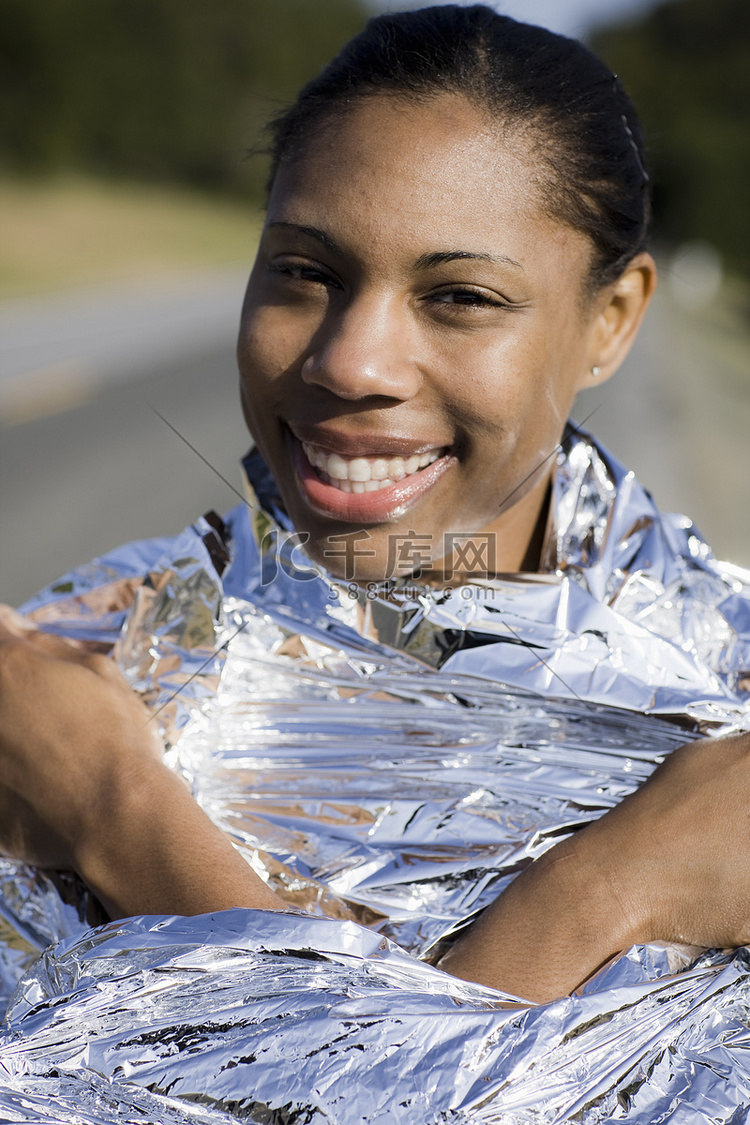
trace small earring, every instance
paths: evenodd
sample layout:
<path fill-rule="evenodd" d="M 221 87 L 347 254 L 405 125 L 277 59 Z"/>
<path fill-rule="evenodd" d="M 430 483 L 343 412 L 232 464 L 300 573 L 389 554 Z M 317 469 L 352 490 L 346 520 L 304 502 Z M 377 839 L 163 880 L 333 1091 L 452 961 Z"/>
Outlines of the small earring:
<path fill-rule="evenodd" d="M 596 380 L 599 376 L 599 367 L 597 366 L 593 366 L 591 370 L 591 377 Z"/>

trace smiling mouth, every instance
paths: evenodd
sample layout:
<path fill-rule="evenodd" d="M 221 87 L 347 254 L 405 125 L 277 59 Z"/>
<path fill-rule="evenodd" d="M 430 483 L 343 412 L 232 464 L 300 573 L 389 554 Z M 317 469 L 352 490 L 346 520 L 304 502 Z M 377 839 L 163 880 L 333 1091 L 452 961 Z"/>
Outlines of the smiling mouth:
<path fill-rule="evenodd" d="M 309 464 L 326 484 L 345 493 L 356 493 L 375 492 L 392 487 L 415 475 L 444 456 L 447 451 L 445 447 L 437 448 L 407 457 L 398 456 L 380 457 L 360 457 L 346 458 L 337 453 L 331 453 L 311 443 L 302 442 L 301 447 Z"/>

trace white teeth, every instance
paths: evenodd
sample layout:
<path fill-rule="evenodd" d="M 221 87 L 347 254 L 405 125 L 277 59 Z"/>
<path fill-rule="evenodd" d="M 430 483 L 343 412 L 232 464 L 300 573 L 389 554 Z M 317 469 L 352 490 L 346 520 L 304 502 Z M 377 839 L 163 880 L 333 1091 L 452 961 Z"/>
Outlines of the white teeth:
<path fill-rule="evenodd" d="M 328 475 L 336 479 L 343 480 L 350 479 L 348 473 L 348 464 L 338 454 L 330 454 L 324 465 L 316 466 L 324 469 Z"/>
<path fill-rule="evenodd" d="M 352 481 L 361 482 L 368 482 L 371 478 L 371 467 L 369 462 L 363 458 L 358 458 L 349 462 L 348 467 L 348 479 Z"/>
<path fill-rule="evenodd" d="M 306 443 L 301 443 L 307 460 L 332 484 L 348 493 L 370 492 L 389 487 L 424 468 L 442 456 L 443 450 L 435 449 L 405 458 L 397 456 L 390 459 L 359 457 L 348 460 L 335 453 L 327 453 L 319 447 Z"/>

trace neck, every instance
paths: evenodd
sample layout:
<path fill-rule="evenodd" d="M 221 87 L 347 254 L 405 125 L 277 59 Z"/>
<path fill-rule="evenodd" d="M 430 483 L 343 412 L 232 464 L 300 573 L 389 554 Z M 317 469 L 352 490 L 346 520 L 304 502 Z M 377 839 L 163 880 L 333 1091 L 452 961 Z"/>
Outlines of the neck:
<path fill-rule="evenodd" d="M 447 557 L 429 571 L 422 574 L 420 580 L 427 584 L 439 586 L 459 584 L 481 578 L 490 578 L 500 574 L 536 573 L 539 569 L 548 519 L 551 488 L 549 474 L 519 501 L 475 535 L 462 536 L 451 557 Z"/>

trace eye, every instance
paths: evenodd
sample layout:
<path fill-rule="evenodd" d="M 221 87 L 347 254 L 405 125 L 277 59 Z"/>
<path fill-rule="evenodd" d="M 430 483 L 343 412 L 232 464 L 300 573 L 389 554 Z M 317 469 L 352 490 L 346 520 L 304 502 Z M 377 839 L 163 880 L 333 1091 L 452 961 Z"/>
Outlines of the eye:
<path fill-rule="evenodd" d="M 271 274 L 301 286 L 321 286 L 335 288 L 341 288 L 340 282 L 332 273 L 313 263 L 295 258 L 284 258 L 269 263 L 268 269 Z"/>
<path fill-rule="evenodd" d="M 473 309 L 477 310 L 499 308 L 512 308 L 511 304 L 494 295 L 490 295 L 487 291 L 468 287 L 456 287 L 437 290 L 429 295 L 428 300 L 439 305 L 464 309 Z"/>

